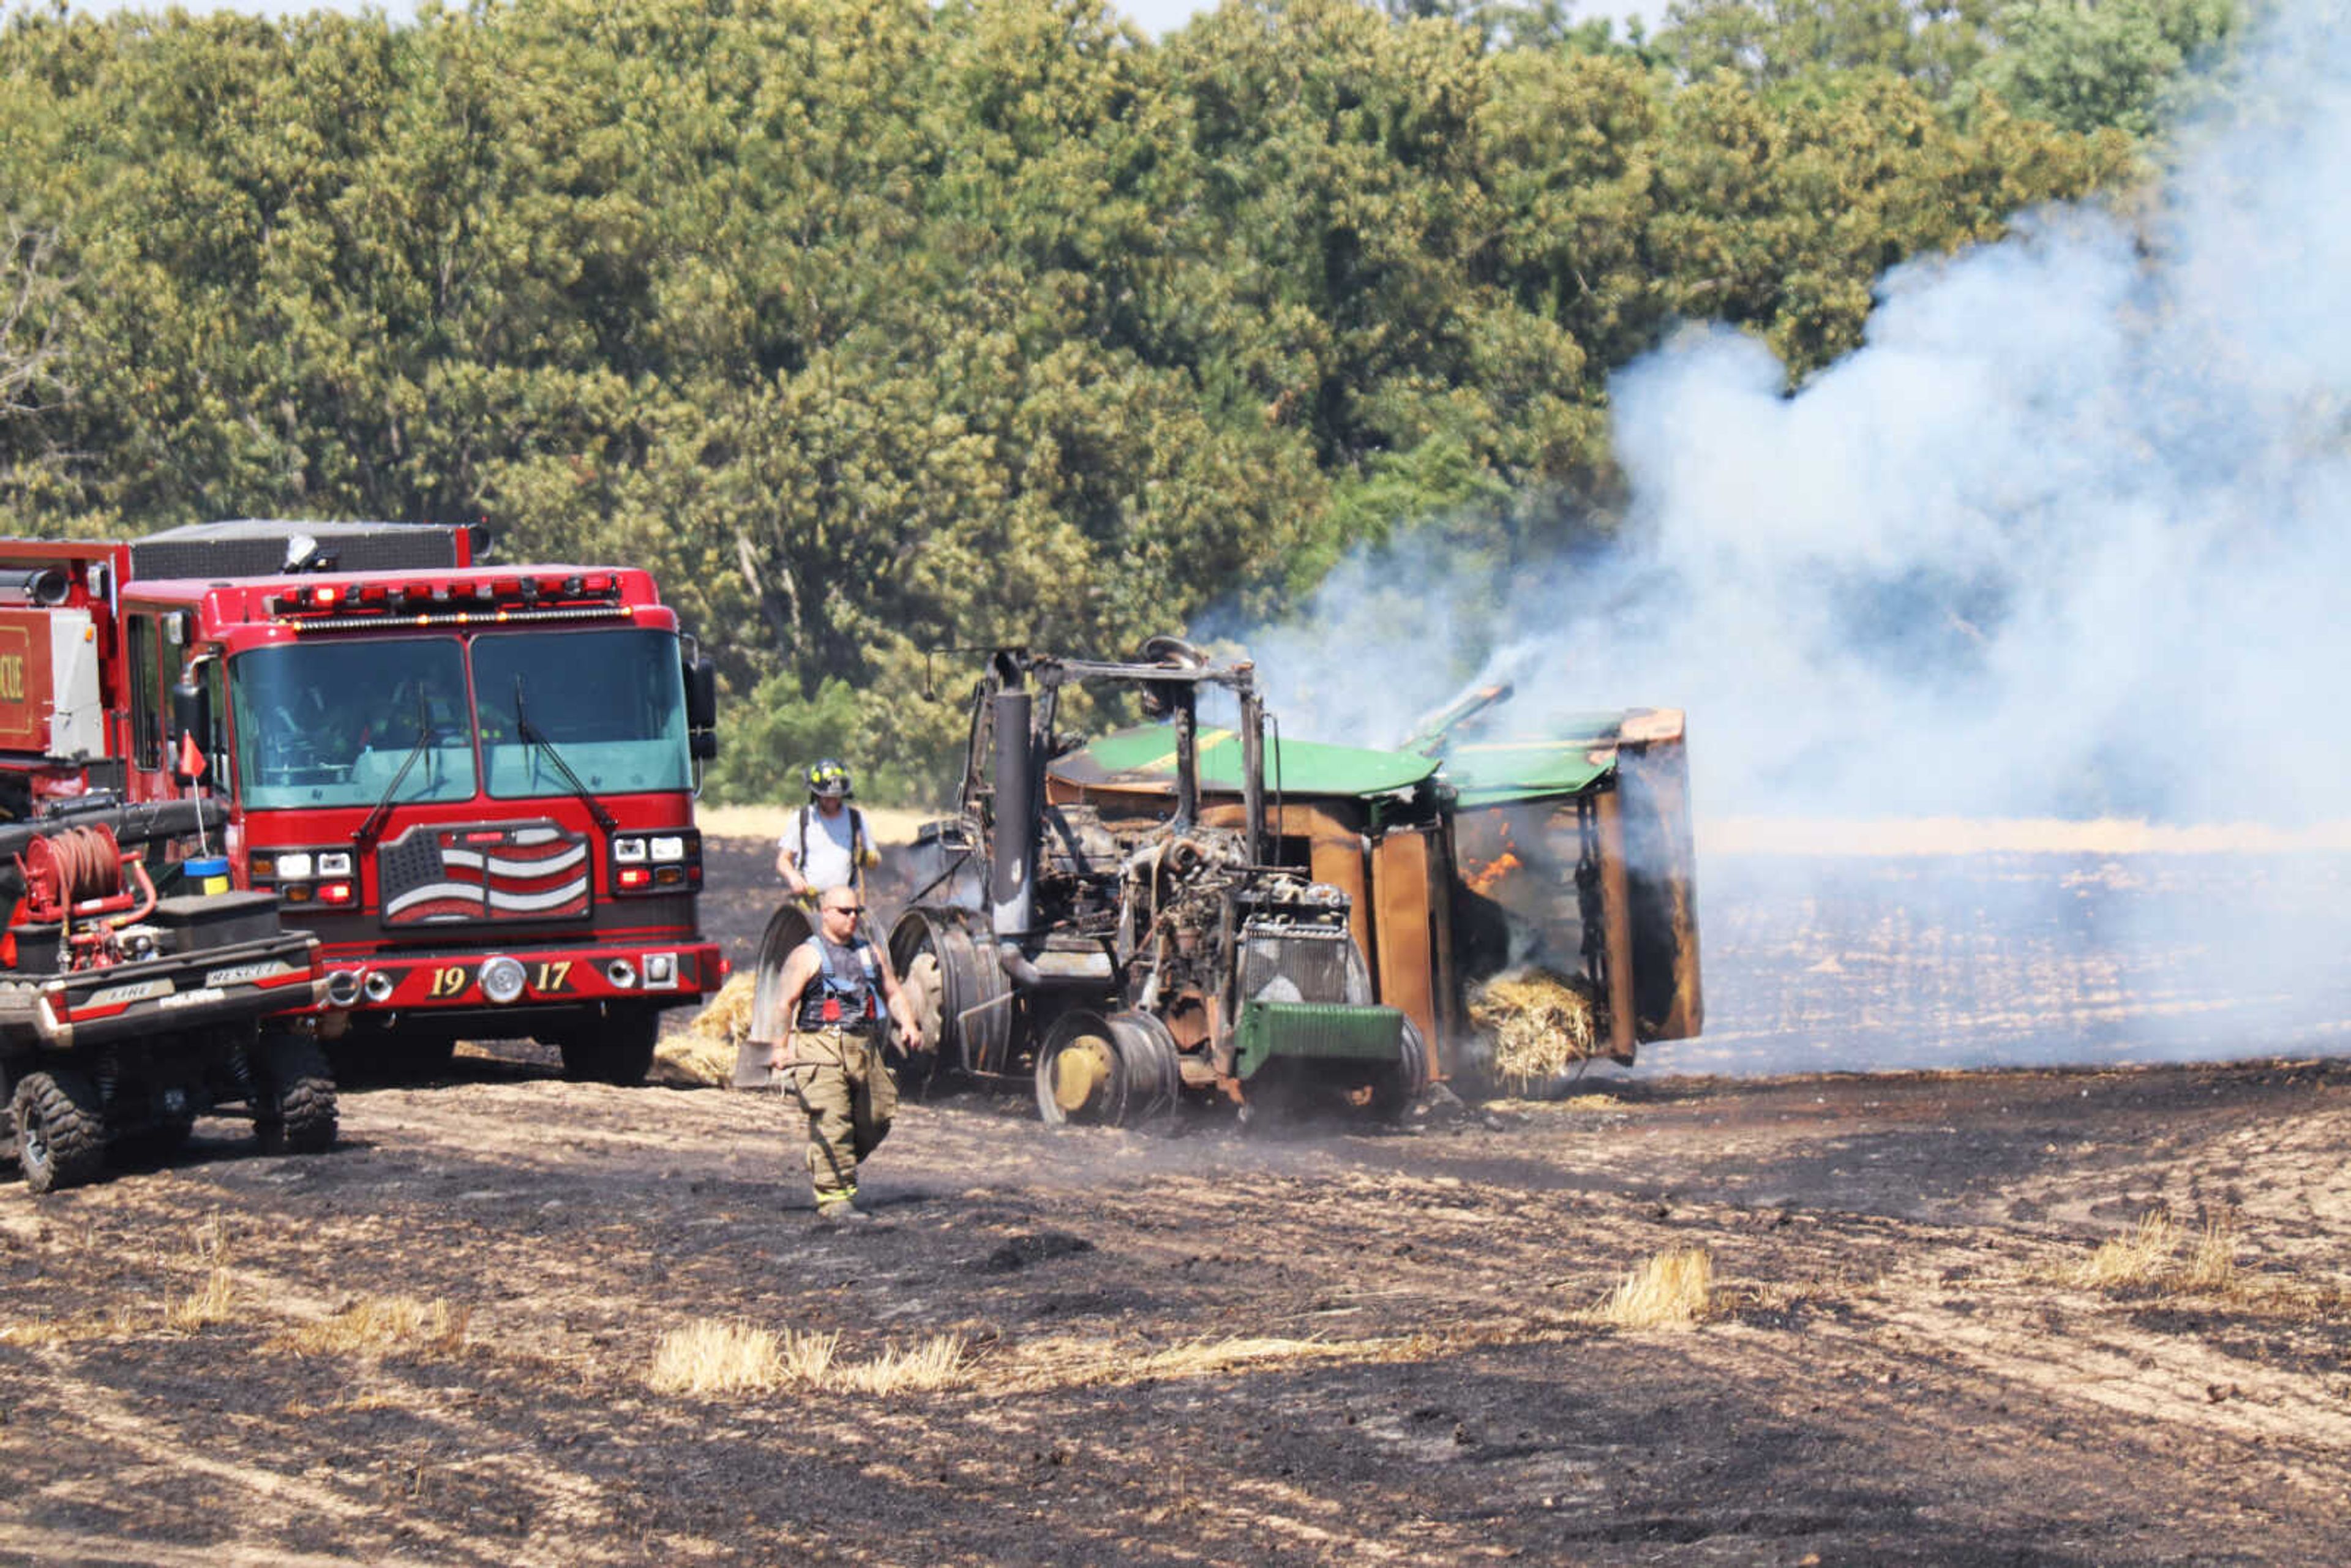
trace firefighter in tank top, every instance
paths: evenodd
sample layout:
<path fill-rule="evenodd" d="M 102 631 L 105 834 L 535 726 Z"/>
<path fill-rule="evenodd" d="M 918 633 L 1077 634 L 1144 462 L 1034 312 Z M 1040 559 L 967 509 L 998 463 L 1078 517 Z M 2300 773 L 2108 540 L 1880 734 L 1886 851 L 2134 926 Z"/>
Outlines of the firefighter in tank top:
<path fill-rule="evenodd" d="M 819 932 L 789 955 L 782 973 L 780 1005 L 786 1037 L 770 1053 L 769 1065 L 808 1119 L 808 1165 L 820 1222 L 830 1226 L 870 1218 L 854 1205 L 859 1166 L 887 1135 L 897 1102 L 896 1089 L 881 1058 L 883 1009 L 896 1021 L 902 1050 L 914 1052 L 924 1046 L 921 1030 L 889 967 L 859 931 L 862 897 L 850 884 L 827 888 L 820 897 Z"/>

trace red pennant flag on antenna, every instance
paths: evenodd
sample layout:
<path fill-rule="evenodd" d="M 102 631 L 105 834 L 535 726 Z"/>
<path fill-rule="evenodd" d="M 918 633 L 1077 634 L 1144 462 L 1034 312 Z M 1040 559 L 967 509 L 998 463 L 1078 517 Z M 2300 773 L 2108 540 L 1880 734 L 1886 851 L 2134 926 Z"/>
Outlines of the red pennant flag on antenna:
<path fill-rule="evenodd" d="M 183 731 L 179 751 L 179 763 L 177 771 L 183 777 L 191 779 L 203 777 L 206 769 L 205 760 L 191 732 Z"/>

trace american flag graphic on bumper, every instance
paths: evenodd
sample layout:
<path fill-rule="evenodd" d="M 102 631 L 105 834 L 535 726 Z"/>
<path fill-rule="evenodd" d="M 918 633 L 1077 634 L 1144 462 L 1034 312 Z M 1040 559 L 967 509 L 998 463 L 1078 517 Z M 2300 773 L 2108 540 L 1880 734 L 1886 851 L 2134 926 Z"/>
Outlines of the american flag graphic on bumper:
<path fill-rule="evenodd" d="M 378 864 L 382 925 L 392 926 L 462 922 L 557 919 L 590 914 L 590 856 L 586 837 L 548 822 L 514 825 L 420 824 L 379 849 Z"/>

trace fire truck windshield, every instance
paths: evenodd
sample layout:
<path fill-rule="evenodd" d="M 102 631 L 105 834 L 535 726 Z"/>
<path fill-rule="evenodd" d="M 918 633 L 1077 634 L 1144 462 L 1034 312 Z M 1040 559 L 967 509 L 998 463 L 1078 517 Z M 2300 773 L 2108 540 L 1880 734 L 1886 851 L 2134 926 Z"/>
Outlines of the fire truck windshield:
<path fill-rule="evenodd" d="M 676 637 L 667 632 L 629 629 L 592 630 L 484 632 L 472 643 L 475 687 L 489 790 L 494 799 L 522 799 L 570 792 L 566 766 L 595 795 L 686 789 L 691 785 L 683 675 Z"/>
<path fill-rule="evenodd" d="M 682 673 L 675 636 L 661 631 L 565 628 L 460 635 L 343 639 L 275 644 L 235 655 L 229 669 L 239 791 L 247 809 L 272 810 L 379 804 L 465 800 L 477 795 L 476 732 L 490 796 L 507 800 L 573 794 L 549 748 L 597 795 L 691 788 Z M 532 740 L 515 721 L 517 693 Z"/>
<path fill-rule="evenodd" d="M 240 793 L 251 810 L 376 804 L 406 766 L 393 800 L 399 801 L 465 800 L 475 794 L 475 758 L 463 647 L 455 636 L 284 643 L 247 652 L 231 661 L 230 681 Z"/>

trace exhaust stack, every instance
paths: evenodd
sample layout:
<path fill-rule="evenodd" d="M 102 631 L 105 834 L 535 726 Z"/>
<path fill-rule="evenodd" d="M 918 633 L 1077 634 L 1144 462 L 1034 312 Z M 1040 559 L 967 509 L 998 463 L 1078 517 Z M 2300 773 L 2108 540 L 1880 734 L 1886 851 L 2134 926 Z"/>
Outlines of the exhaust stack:
<path fill-rule="evenodd" d="M 994 698 L 994 792 L 989 894 L 993 932 L 1000 939 L 1026 936 L 1034 925 L 1034 861 L 1038 822 L 1037 781 L 1031 730 L 1032 696 L 1027 690 L 1001 690 Z"/>

